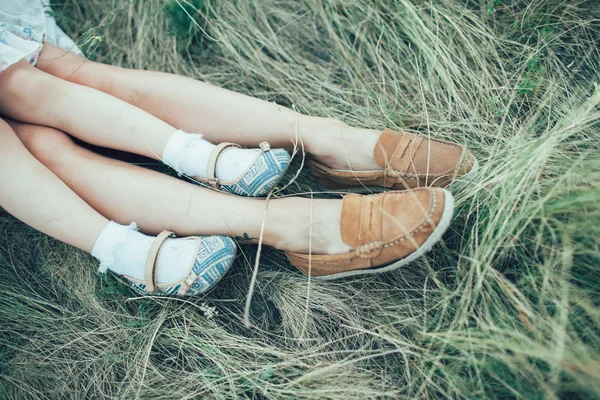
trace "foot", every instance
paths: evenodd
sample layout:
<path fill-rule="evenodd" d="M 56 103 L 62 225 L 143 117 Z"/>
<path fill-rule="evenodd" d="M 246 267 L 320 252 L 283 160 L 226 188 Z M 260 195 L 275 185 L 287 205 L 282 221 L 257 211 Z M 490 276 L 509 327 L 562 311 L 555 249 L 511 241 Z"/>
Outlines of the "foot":
<path fill-rule="evenodd" d="M 340 231 L 343 243 L 350 248 L 346 252 L 329 255 L 310 254 L 306 252 L 286 252 L 289 261 L 306 274 L 328 280 L 366 274 L 375 274 L 394 270 L 411 262 L 426 253 L 442 236 L 450 224 L 453 213 L 453 200 L 450 192 L 437 188 L 423 188 L 410 191 L 393 191 L 376 195 L 364 196 L 353 194 L 344 196 L 340 225 L 335 227 Z"/>
<path fill-rule="evenodd" d="M 342 200 L 316 199 L 312 200 L 303 198 L 288 198 L 275 201 L 269 206 L 269 212 L 265 228 L 265 242 L 280 250 L 316 254 L 336 254 L 348 252 L 351 248 L 342 241 L 339 227 L 341 222 L 342 206 Z"/>
<path fill-rule="evenodd" d="M 260 150 L 254 150 L 255 154 L 253 161 L 237 178 L 229 181 L 222 180 L 218 178 L 218 161 L 215 175 L 219 180 L 210 184 L 214 187 L 235 195 L 249 197 L 264 197 L 273 190 L 283 177 L 290 163 L 290 155 L 285 149 L 275 149 L 271 150 L 268 143 L 262 142 Z"/>
<path fill-rule="evenodd" d="M 382 132 L 373 130 L 353 128 L 337 121 L 322 120 L 314 125 L 320 124 L 321 128 L 308 126 L 320 132 L 327 131 L 318 135 L 309 135 L 307 147 L 314 157 L 308 164 L 314 174 L 325 188 L 332 189 L 363 188 L 372 190 L 377 188 L 396 189 L 403 189 L 427 186 L 447 186 L 456 179 L 475 170 L 477 163 L 472 154 L 462 146 L 449 142 L 403 132 L 398 132 L 387 129 Z"/>
<path fill-rule="evenodd" d="M 235 258 L 236 248 L 232 239 L 218 236 L 181 238 L 170 238 L 170 233 L 166 232 L 157 237 L 145 235 L 137 231 L 135 224 L 124 226 L 111 221 L 97 239 L 92 255 L 101 261 L 100 268 L 101 273 L 109 270 L 127 279 L 132 287 L 141 294 L 191 295 L 205 292 L 214 286 L 227 271 Z"/>
<path fill-rule="evenodd" d="M 344 170 L 367 171 L 383 170 L 375 161 L 373 153 L 382 131 L 376 130 L 351 127 L 341 122 L 333 119 L 311 118 L 302 128 L 306 137 L 305 144 L 308 152 L 321 162 L 331 168 Z"/>
<path fill-rule="evenodd" d="M 271 191 L 283 176 L 290 162 L 290 157 L 286 150 L 280 149 L 271 150 L 269 144 L 262 142 L 259 149 L 243 149 L 232 143 L 224 143 L 215 145 L 205 140 L 201 134 L 187 133 L 179 130 L 174 133 L 167 143 L 163 152 L 163 162 L 173 168 L 180 174 L 191 178 L 200 183 L 238 195 L 249 197 L 262 197 Z"/>

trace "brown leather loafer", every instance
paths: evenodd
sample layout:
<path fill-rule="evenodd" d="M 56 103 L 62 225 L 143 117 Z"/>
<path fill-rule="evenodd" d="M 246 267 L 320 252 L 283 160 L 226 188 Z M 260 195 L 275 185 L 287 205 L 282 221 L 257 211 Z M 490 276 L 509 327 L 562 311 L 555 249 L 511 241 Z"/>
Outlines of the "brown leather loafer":
<path fill-rule="evenodd" d="M 300 253 L 286 252 L 289 261 L 307 275 L 327 280 L 343 278 L 356 275 L 380 273 L 394 270 L 409 263 L 429 251 L 442 236 L 450 224 L 453 213 L 453 197 L 447 190 L 436 188 L 423 188 L 407 191 L 394 191 L 372 195 L 349 194 L 344 197 L 342 206 L 341 227 L 342 240 L 353 249 L 348 253 L 332 255 L 312 255 Z"/>
<path fill-rule="evenodd" d="M 477 161 L 469 151 L 460 145 L 436 139 L 430 139 L 424 136 L 386 129 L 382 133 L 374 149 L 374 161 L 383 169 L 375 171 L 361 171 L 332 169 L 316 160 L 309 160 L 308 164 L 314 174 L 325 188 L 334 190 L 345 189 L 356 189 L 349 191 L 360 192 L 379 191 L 387 189 L 398 190 L 428 186 L 445 187 L 461 176 L 475 173 L 477 166 Z"/>

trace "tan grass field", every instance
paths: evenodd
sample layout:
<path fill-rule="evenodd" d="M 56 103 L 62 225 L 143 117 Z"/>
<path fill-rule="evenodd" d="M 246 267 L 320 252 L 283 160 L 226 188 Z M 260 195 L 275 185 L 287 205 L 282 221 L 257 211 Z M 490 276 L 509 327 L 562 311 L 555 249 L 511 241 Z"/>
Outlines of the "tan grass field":
<path fill-rule="evenodd" d="M 264 248 L 248 328 L 243 325 L 243 312 L 257 249 L 248 245 L 220 286 L 204 298 L 185 300 L 137 297 L 113 276 L 98 277 L 93 258 L 34 231 L 0 211 L 0 398 L 288 399 L 482 398 L 599 398 L 600 386 L 600 2 L 573 0 L 205 0 L 69 0 L 53 2 L 59 23 L 79 43 L 91 59 L 120 66 L 174 72 L 291 107 L 308 114 L 335 117 L 362 127 L 406 129 L 467 144 L 481 161 L 478 179 L 452 187 L 458 204 L 455 219 L 444 240 L 425 257 L 395 273 L 331 283 L 310 281 L 287 263 L 282 253 Z M 308 192 L 314 185 L 309 172 L 305 170 L 284 193 Z M 291 180 L 302 163 L 297 159 L 287 178 Z"/>

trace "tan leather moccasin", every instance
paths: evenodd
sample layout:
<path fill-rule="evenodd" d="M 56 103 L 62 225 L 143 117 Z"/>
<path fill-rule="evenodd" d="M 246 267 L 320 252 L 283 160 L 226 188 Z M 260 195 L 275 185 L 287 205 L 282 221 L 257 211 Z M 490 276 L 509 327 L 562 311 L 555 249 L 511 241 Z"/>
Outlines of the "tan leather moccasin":
<path fill-rule="evenodd" d="M 327 280 L 343 278 L 358 275 L 380 273 L 394 270 L 413 261 L 427 252 L 442 236 L 451 222 L 454 205 L 453 198 L 449 191 L 438 188 L 423 188 L 407 191 L 392 191 L 380 194 L 368 195 L 349 194 L 344 197 L 342 206 L 341 227 L 342 240 L 353 249 L 348 253 L 332 255 L 312 255 L 300 253 L 286 252 L 289 261 L 307 275 Z"/>
<path fill-rule="evenodd" d="M 374 161 L 383 169 L 374 171 L 339 170 L 330 168 L 316 160 L 309 160 L 308 165 L 321 184 L 326 188 L 335 190 L 342 189 L 349 189 L 354 192 L 360 192 L 379 191 L 387 189 L 398 190 L 428 186 L 445 187 L 461 176 L 469 174 L 474 174 L 477 168 L 477 161 L 469 151 L 460 145 L 437 139 L 431 139 L 424 136 L 386 129 L 382 133 L 374 149 Z"/>

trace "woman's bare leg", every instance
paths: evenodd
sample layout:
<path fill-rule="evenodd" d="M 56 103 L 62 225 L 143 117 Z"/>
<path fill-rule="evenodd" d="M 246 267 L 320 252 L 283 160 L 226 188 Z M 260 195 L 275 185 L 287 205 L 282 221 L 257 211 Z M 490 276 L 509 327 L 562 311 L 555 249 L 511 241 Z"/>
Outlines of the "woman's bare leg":
<path fill-rule="evenodd" d="M 7 123 L 0 118 L 0 206 L 14 216 L 28 225 L 52 237 L 91 253 L 96 240 L 109 221 L 94 210 L 80 198 L 57 177 L 30 154 Z M 47 149 L 48 153 L 56 153 L 57 150 Z"/>
<path fill-rule="evenodd" d="M 379 169 L 372 156 L 373 149 L 380 135 L 380 131 L 350 127 L 338 120 L 306 116 L 282 106 L 220 88 L 192 79 L 165 73 L 127 69 L 96 63 L 68 53 L 47 43 L 43 49 L 38 68 L 58 77 L 108 93 L 150 113 L 173 126 L 191 132 L 202 132 L 209 141 L 216 142 L 231 141 L 251 148 L 265 140 L 277 147 L 290 148 L 297 135 L 301 136 L 306 150 L 332 167 L 347 168 L 350 163 L 353 168 L 370 170 Z"/>
<path fill-rule="evenodd" d="M 265 200 L 236 197 L 196 186 L 156 172 L 100 156 L 78 146 L 65 134 L 55 129 L 25 124 L 13 124 L 16 132 L 28 149 L 45 165 L 94 208 L 112 220 L 125 224 L 135 221 L 143 232 L 155 234 L 163 230 L 170 230 L 182 236 L 193 235 L 220 235 L 259 238 L 265 207 Z M 291 198 L 270 200 L 268 216 L 265 222 L 264 243 L 285 250 L 308 252 L 311 214 L 313 222 L 312 235 L 312 252 L 317 253 L 340 253 L 349 249 L 341 240 L 339 229 L 341 214 L 341 200 L 314 200 Z"/>
<path fill-rule="evenodd" d="M 160 160 L 166 144 L 176 129 L 165 122 L 130 104 L 97 90 L 63 80 L 35 68 L 24 61 L 13 65 L 0 74 L 0 113 L 12 119 L 30 123 L 55 127 L 71 134 L 86 142 L 101 146 L 135 153 Z"/>

